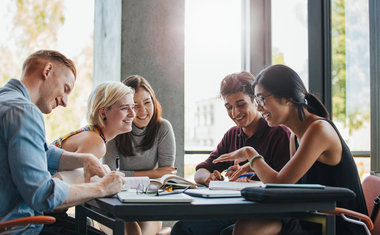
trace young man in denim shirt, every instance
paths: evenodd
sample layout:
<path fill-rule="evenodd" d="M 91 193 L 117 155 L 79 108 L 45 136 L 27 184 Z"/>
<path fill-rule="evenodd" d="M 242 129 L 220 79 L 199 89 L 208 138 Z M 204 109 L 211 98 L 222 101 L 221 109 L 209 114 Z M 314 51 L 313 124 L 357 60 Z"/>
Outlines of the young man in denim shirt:
<path fill-rule="evenodd" d="M 60 105 L 66 107 L 68 95 L 73 88 L 75 82 L 76 70 L 73 62 L 57 51 L 43 50 L 34 53 L 28 57 L 24 63 L 20 80 L 12 79 L 4 86 L 0 88 L 0 202 L 0 221 L 6 221 L 12 219 L 29 216 L 42 215 L 44 211 L 50 211 L 79 204 L 93 198 L 109 195 L 119 192 L 122 186 L 122 176 L 115 172 L 107 173 L 96 157 L 91 154 L 83 154 L 67 152 L 52 146 L 47 146 L 45 139 L 45 128 L 42 113 L 47 114 Z M 74 185 L 68 185 L 59 179 L 52 177 L 57 171 L 76 169 L 83 166 L 87 182 L 91 176 L 97 175 L 104 178 L 100 182 Z M 26 232 L 30 234 L 39 233 L 42 229 L 43 225 L 31 225 Z"/>

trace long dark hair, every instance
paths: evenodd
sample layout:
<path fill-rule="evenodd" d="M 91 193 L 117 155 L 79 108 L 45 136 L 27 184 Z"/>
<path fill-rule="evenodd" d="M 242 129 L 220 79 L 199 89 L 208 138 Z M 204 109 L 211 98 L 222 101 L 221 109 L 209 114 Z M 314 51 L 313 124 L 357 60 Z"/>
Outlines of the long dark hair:
<path fill-rule="evenodd" d="M 150 149 L 153 145 L 160 126 L 161 122 L 162 109 L 160 104 L 156 97 L 155 93 L 153 89 L 145 78 L 139 75 L 132 75 L 123 80 L 124 84 L 132 88 L 136 91 L 140 88 L 146 90 L 150 94 L 154 107 L 154 113 L 151 119 L 146 128 L 146 134 L 143 139 L 141 145 L 135 146 L 144 151 Z M 130 132 L 119 135 L 115 138 L 116 146 L 118 150 L 122 155 L 127 156 L 135 156 L 135 150 L 132 145 L 131 137 L 132 133 Z"/>
<path fill-rule="evenodd" d="M 329 119 L 329 114 L 326 108 L 319 99 L 314 94 L 308 93 L 300 77 L 295 71 L 288 67 L 284 65 L 277 64 L 269 66 L 261 71 L 256 78 L 253 84 L 253 89 L 258 83 L 266 90 L 272 94 L 277 98 L 282 98 L 289 99 L 292 103 L 296 105 L 298 112 L 299 119 L 302 121 L 305 116 L 304 108 L 306 108 L 309 112 L 322 117 Z"/>

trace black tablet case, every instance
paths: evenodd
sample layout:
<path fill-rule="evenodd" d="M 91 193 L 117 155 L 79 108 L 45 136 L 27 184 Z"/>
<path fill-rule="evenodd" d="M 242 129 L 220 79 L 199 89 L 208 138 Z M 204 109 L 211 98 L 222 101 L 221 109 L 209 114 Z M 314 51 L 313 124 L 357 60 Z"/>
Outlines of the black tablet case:
<path fill-rule="evenodd" d="M 274 188 L 252 187 L 248 187 L 241 190 L 241 194 L 246 200 L 265 203 L 266 202 L 270 203 L 277 202 L 292 202 L 297 201 L 301 202 L 320 201 L 331 201 L 331 199 L 340 201 L 352 199 L 356 197 L 356 194 L 351 190 L 346 188 L 336 187 L 330 187 L 326 186 L 326 187 L 322 189 L 306 188 Z"/>

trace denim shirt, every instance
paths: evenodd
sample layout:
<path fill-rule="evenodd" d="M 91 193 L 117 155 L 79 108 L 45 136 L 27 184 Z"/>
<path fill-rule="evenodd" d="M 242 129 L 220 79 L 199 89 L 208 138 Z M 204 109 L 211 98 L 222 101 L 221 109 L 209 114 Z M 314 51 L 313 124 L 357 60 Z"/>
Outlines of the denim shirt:
<path fill-rule="evenodd" d="M 45 129 L 43 115 L 36 105 L 31 102 L 27 89 L 19 80 L 11 79 L 6 85 L 0 88 L 0 201 L 0 221 L 4 221 L 16 218 L 37 215 L 42 215 L 44 211 L 50 211 L 63 203 L 68 194 L 68 185 L 60 180 L 51 176 L 56 173 L 58 167 L 58 163 L 63 150 L 59 149 L 54 146 L 47 146 L 45 139 Z M 23 233 L 32 234 L 38 234 L 42 229 L 42 225 L 32 225 Z"/>

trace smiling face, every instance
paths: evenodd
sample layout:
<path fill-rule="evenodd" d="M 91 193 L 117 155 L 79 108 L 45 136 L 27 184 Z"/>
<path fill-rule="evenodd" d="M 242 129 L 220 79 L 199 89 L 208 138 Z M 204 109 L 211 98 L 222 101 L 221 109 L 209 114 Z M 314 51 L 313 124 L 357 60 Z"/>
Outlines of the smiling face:
<path fill-rule="evenodd" d="M 235 123 L 238 127 L 242 128 L 247 135 L 251 132 L 250 128 L 254 127 L 259 120 L 260 116 L 256 108 L 256 104 L 252 101 L 250 96 L 242 92 L 237 92 L 224 97 L 225 105 L 227 111 L 229 116 Z"/>
<path fill-rule="evenodd" d="M 143 88 L 138 88 L 136 92 L 135 91 L 134 99 L 135 107 L 136 117 L 133 122 L 137 127 L 142 128 L 147 126 L 152 118 L 154 113 L 154 106 L 150 93 Z"/>
<path fill-rule="evenodd" d="M 113 129 L 116 135 L 132 131 L 132 123 L 135 116 L 134 108 L 133 93 L 126 95 L 121 98 L 109 108 L 104 109 L 106 119 L 105 128 L 106 129 L 110 128 Z"/>
<path fill-rule="evenodd" d="M 277 126 L 281 124 L 286 124 L 287 122 L 288 117 L 289 109 L 291 106 L 287 100 L 283 98 L 277 98 L 273 95 L 264 89 L 262 85 L 258 83 L 255 87 L 255 93 L 256 97 L 265 97 L 264 101 L 263 102 L 264 105 L 258 105 L 257 108 L 261 115 L 267 122 L 269 126 Z"/>
<path fill-rule="evenodd" d="M 45 66 L 51 66 L 50 70 L 44 74 L 45 78 L 42 88 L 40 90 L 40 98 L 37 100 L 36 105 L 41 111 L 42 113 L 47 114 L 52 112 L 52 110 L 59 106 L 67 107 L 68 96 L 72 90 L 75 83 L 75 79 L 74 75 L 71 70 L 66 67 L 55 64 L 50 63 Z"/>

